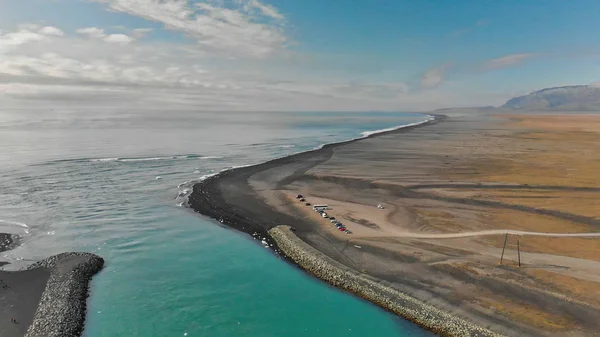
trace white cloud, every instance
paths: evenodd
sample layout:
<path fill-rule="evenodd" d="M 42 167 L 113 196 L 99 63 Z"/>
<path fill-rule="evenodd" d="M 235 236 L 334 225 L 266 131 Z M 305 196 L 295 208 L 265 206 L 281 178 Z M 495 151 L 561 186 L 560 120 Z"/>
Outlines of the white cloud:
<path fill-rule="evenodd" d="M 125 34 L 106 34 L 104 30 L 100 28 L 94 27 L 89 27 L 85 28 L 81 28 L 76 30 L 76 32 L 82 35 L 85 35 L 91 38 L 100 39 L 106 42 L 110 43 L 127 44 L 133 41 L 135 39 Z"/>
<path fill-rule="evenodd" d="M 29 43 L 43 41 L 48 38 L 44 35 L 24 29 L 22 29 L 17 31 L 4 33 L 0 31 L 0 53 L 16 48 L 18 46 Z"/>
<path fill-rule="evenodd" d="M 525 60 L 536 56 L 536 54 L 530 53 L 521 53 L 519 54 L 513 54 L 502 57 L 489 60 L 485 61 L 481 67 L 485 70 L 490 70 L 503 68 L 515 65 L 520 63 Z"/>
<path fill-rule="evenodd" d="M 45 26 L 39 30 L 39 33 L 44 35 L 51 36 L 64 36 L 64 32 L 61 30 L 55 27 L 51 26 Z"/>
<path fill-rule="evenodd" d="M 259 10 L 261 14 L 274 19 L 282 21 L 285 19 L 284 15 L 280 13 L 277 9 L 272 6 L 263 4 L 256 0 L 250 0 L 245 2 L 243 1 L 238 1 L 242 3 L 246 6 L 246 11 L 250 11 L 253 8 Z"/>
<path fill-rule="evenodd" d="M 103 29 L 95 27 L 88 27 L 86 28 L 81 28 L 76 30 L 77 33 L 84 35 L 86 35 L 93 38 L 104 38 L 106 35 Z"/>
<path fill-rule="evenodd" d="M 133 107 L 141 109 L 242 110 L 392 110 L 398 111 L 425 110 L 454 105 L 475 104 L 471 96 L 445 92 L 438 89 L 423 91 L 410 91 L 405 83 L 369 81 L 346 77 L 328 70 L 327 62 L 338 62 L 334 58 L 320 59 L 316 65 L 301 55 L 288 54 L 284 57 L 271 57 L 267 59 L 239 57 L 231 59 L 219 53 L 212 53 L 192 42 L 188 44 L 143 40 L 133 43 L 107 43 L 106 39 L 113 39 L 120 34 L 109 34 L 103 28 L 91 27 L 78 29 L 76 34 L 56 38 L 37 33 L 42 27 L 28 27 L 35 30 L 16 29 L 12 32 L 0 32 L 0 41 L 13 41 L 10 50 L 0 56 L 0 107 L 61 107 L 84 108 L 92 105 L 107 108 L 122 108 Z M 430 88 L 442 82 L 446 65 L 427 72 L 423 83 Z M 125 41 L 133 38 L 134 30 L 123 28 L 127 32 L 112 42 Z"/>
<path fill-rule="evenodd" d="M 111 43 L 118 43 L 125 44 L 129 43 L 133 41 L 133 38 L 130 37 L 124 34 L 111 34 L 104 37 L 104 41 Z"/>
<path fill-rule="evenodd" d="M 94 0 L 108 5 L 111 10 L 127 13 L 153 21 L 161 23 L 168 29 L 180 31 L 194 39 L 207 50 L 262 58 L 285 48 L 288 39 L 284 33 L 284 23 L 285 17 L 275 9 L 256 0 L 235 0 L 236 6 L 223 6 L 224 1 L 205 1 L 194 3 L 187 0 Z"/>
<path fill-rule="evenodd" d="M 431 89 L 436 88 L 443 83 L 445 77 L 445 73 L 449 68 L 452 64 L 447 63 L 442 65 L 429 69 L 423 73 L 420 80 L 420 84 L 422 89 Z"/>

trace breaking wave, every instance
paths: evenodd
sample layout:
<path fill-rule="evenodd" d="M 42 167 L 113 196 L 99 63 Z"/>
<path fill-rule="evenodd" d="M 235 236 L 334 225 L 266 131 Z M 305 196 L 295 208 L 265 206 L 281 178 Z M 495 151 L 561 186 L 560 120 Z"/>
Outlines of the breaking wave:
<path fill-rule="evenodd" d="M 146 157 L 142 157 L 120 158 L 100 158 L 88 159 L 89 162 L 122 162 L 126 163 L 131 162 L 143 162 L 152 161 L 175 160 L 198 159 L 219 159 L 223 157 L 215 156 L 189 155 L 176 155 L 174 156 L 168 156 Z"/>
<path fill-rule="evenodd" d="M 362 132 L 361 134 L 363 138 L 368 137 L 372 135 L 378 134 L 380 133 L 392 131 L 404 128 L 413 126 L 417 126 L 431 121 L 435 119 L 435 117 L 429 116 L 426 120 L 414 123 L 406 124 L 394 127 L 384 129 L 369 131 Z"/>

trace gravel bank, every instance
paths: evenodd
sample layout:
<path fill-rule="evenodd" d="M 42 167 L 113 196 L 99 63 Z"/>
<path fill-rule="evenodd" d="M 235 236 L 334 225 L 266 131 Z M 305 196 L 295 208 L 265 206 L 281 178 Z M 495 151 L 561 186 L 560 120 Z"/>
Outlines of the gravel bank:
<path fill-rule="evenodd" d="M 103 268 L 104 261 L 101 257 L 88 253 L 64 253 L 47 258 L 32 265 L 27 270 L 33 270 L 41 268 L 46 268 L 50 270 L 50 276 L 31 325 L 27 330 L 26 337 L 68 337 L 81 336 L 84 326 L 86 311 L 86 302 L 88 295 L 88 288 L 91 277 Z"/>
<path fill-rule="evenodd" d="M 320 252 L 309 245 L 296 236 L 289 226 L 278 226 L 269 230 L 269 234 L 277 244 L 280 250 L 301 267 L 312 274 L 336 287 L 346 290 L 374 303 L 442 336 L 465 336 L 498 337 L 503 336 L 485 328 L 477 326 L 464 320 L 441 311 L 432 306 L 427 304 L 356 271 L 345 266 Z"/>

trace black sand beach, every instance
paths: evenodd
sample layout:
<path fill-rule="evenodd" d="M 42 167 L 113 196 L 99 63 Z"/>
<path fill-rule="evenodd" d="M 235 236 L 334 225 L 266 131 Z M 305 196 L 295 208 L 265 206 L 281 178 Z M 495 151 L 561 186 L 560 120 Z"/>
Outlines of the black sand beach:
<path fill-rule="evenodd" d="M 482 245 L 482 241 L 448 240 L 444 241 L 405 239 L 383 235 L 372 237 L 356 235 L 346 236 L 322 224 L 322 220 L 293 200 L 296 193 L 302 193 L 312 202 L 338 202 L 337 213 L 346 207 L 374 207 L 381 199 L 390 202 L 390 209 L 386 219 L 417 228 L 409 228 L 417 232 L 425 228 L 421 216 L 412 211 L 407 213 L 400 208 L 430 210 L 443 209 L 449 218 L 463 216 L 458 224 L 476 223 L 472 216 L 498 210 L 504 212 L 521 212 L 516 216 L 550 216 L 562 221 L 576 220 L 584 226 L 597 224 L 593 219 L 557 211 L 540 210 L 536 207 L 496 202 L 486 199 L 431 193 L 434 187 L 462 186 L 460 180 L 448 180 L 442 175 L 454 173 L 472 177 L 475 171 L 466 170 L 466 160 L 473 156 L 473 148 L 486 154 L 505 149 L 509 151 L 522 148 L 493 116 L 474 116 L 451 118 L 437 115 L 435 120 L 421 125 L 373 135 L 368 138 L 328 145 L 322 148 L 252 166 L 222 172 L 195 185 L 188 204 L 195 211 L 213 218 L 230 227 L 266 239 L 278 252 L 277 243 L 267 232 L 280 225 L 291 226 L 295 235 L 321 253 L 348 268 L 362 273 L 421 302 L 481 327 L 509 336 L 563 336 L 565 331 L 574 336 L 587 336 L 587 331 L 598 331 L 600 324 L 593 318 L 599 312 L 593 307 L 538 289 L 525 271 L 497 265 L 500 251 Z M 381 300 L 382 296 L 362 296 L 431 330 L 448 335 L 472 335 L 465 331 L 459 333 L 441 328 L 397 311 L 389 301 Z M 345 219 L 368 233 L 374 224 L 349 214 L 358 210 L 350 210 Z M 488 189 L 506 190 L 506 184 L 489 184 Z M 313 272 L 309 264 L 302 267 L 328 282 L 330 278 Z M 361 291 L 342 285 L 345 290 L 361 295 Z M 507 144 L 496 144 L 497 137 L 509 140 Z M 421 318 L 434 316 L 431 312 L 420 312 Z M 468 298 L 468 293 L 480 295 L 481 300 Z M 465 259 L 470 262 L 464 267 L 456 267 Z M 529 320 L 519 322 L 512 318 L 521 316 Z M 532 189 L 522 184 L 516 189 L 527 190 Z M 583 329 L 574 333 L 573 325 Z M 504 306 L 498 313 L 498 303 Z"/>
<path fill-rule="evenodd" d="M 256 165 L 229 170 L 208 178 L 194 186 L 188 202 L 191 208 L 197 212 L 215 219 L 228 226 L 249 234 L 262 237 L 269 240 L 268 230 L 279 225 L 293 223 L 297 234 L 302 237 L 302 233 L 313 233 L 315 229 L 314 223 L 302 221 L 292 214 L 277 212 L 255 193 L 258 191 L 279 188 L 299 179 L 310 169 L 330 159 L 335 148 L 366 139 L 401 132 L 408 132 L 416 128 L 437 123 L 446 119 L 444 115 L 435 115 L 434 119 L 423 124 L 380 133 L 363 138 L 325 145 L 321 148 L 280 158 Z M 252 177 L 253 183 L 249 182 Z"/>
<path fill-rule="evenodd" d="M 50 270 L 46 268 L 40 268 L 33 270 L 29 270 L 14 272 L 4 271 L 0 271 L 0 311 L 2 312 L 0 326 L 0 336 L 5 337 L 11 337 L 24 336 L 28 328 L 32 322 L 43 292 L 50 276 Z M 16 319 L 17 323 L 11 321 L 12 318 Z"/>

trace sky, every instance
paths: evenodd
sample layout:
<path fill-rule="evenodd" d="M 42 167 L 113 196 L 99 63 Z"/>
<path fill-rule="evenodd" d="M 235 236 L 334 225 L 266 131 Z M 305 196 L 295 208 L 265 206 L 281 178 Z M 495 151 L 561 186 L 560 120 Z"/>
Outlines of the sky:
<path fill-rule="evenodd" d="M 423 111 L 448 107 L 501 105 L 509 98 L 547 87 L 597 83 L 600 78 L 600 3 L 596 0 L 455 0 L 49 0 L 0 0 L 0 109 L 162 109 L 226 111 Z"/>

